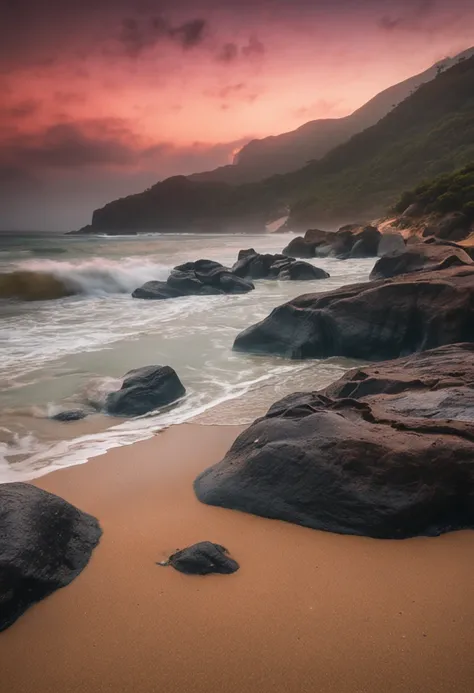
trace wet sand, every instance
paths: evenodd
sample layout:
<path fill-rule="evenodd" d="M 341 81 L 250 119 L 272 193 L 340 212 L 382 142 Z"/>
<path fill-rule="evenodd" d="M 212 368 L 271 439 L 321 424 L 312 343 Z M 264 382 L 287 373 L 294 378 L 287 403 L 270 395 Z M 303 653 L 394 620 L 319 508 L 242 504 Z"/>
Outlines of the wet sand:
<path fill-rule="evenodd" d="M 239 428 L 187 425 L 173 427 L 151 440 L 117 449 L 82 466 L 58 471 L 38 480 L 37 485 L 64 497 L 99 518 L 105 533 L 86 570 L 70 585 L 29 610 L 14 626 L 0 635 L 0 688 L 11 693 L 215 693 L 302 693 L 471 693 L 474 689 L 474 532 L 460 532 L 433 539 L 384 541 L 334 535 L 200 504 L 194 497 L 191 483 L 198 472 L 220 459 L 239 432 Z M 233 576 L 193 577 L 154 565 L 173 551 L 202 539 L 224 543 L 242 566 Z"/>

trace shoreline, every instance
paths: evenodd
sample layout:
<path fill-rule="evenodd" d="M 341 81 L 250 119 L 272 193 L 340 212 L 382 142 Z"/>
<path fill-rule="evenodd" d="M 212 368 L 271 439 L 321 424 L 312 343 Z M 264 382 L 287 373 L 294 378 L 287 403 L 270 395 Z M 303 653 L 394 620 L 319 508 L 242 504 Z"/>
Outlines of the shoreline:
<path fill-rule="evenodd" d="M 183 424 L 171 427 L 148 440 L 110 451 L 82 465 L 52 472 L 33 483 L 63 497 L 99 518 L 105 533 L 87 568 L 73 583 L 32 608 L 0 637 L 3 683 L 11 693 L 27 691 L 77 693 L 185 692 L 316 691 L 320 693 L 427 693 L 471 693 L 474 679 L 471 645 L 474 638 L 474 532 L 463 531 L 432 538 L 387 541 L 331 534 L 198 503 L 191 485 L 197 473 L 221 459 L 242 427 Z M 194 577 L 154 565 L 175 550 L 206 539 L 225 545 L 241 567 L 235 575 Z"/>

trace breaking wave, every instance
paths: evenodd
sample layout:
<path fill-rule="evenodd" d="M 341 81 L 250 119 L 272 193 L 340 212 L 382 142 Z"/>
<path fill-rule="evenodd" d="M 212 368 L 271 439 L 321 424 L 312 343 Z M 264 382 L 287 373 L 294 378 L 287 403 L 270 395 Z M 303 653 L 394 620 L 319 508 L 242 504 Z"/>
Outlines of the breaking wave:
<path fill-rule="evenodd" d="M 26 301 L 51 300 L 80 294 L 97 296 L 122 293 L 130 293 L 146 282 L 152 280 L 165 280 L 169 274 L 170 268 L 152 261 L 130 257 L 118 261 L 102 258 L 96 258 L 79 262 L 64 262 L 52 260 L 31 260 L 19 263 L 11 271 L 0 274 L 0 298 L 9 299 L 17 299 Z"/>

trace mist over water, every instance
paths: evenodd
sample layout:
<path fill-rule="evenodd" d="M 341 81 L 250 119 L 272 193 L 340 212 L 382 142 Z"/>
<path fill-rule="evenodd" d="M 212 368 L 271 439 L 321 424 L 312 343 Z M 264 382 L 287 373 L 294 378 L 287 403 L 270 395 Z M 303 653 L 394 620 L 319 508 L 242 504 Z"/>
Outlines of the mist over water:
<path fill-rule="evenodd" d="M 278 398 L 292 391 L 321 388 L 341 375 L 352 363 L 342 359 L 296 362 L 268 356 L 252 356 L 231 351 L 237 332 L 265 317 L 274 307 L 302 293 L 326 291 L 342 285 L 368 279 L 374 260 L 317 260 L 313 263 L 329 271 L 331 279 L 309 282 L 256 281 L 256 291 L 239 296 L 195 296 L 155 302 L 131 299 L 131 292 L 146 281 L 166 278 L 174 265 L 204 257 L 232 266 L 240 249 L 252 247 L 261 252 L 280 252 L 290 239 L 289 235 L 236 236 L 196 235 L 87 238 L 41 234 L 22 236 L 0 236 L 0 276 L 4 278 L 20 273 L 32 282 L 28 289 L 30 295 L 45 276 L 55 279 L 71 294 L 52 300 L 15 300 L 0 298 L 1 333 L 0 392 L 0 481 L 28 479 L 56 467 L 79 463 L 114 446 L 128 444 L 148 437 L 164 426 L 198 417 L 204 423 L 241 424 L 250 422 Z M 82 421 L 68 424 L 52 421 L 47 417 L 61 409 L 87 405 L 108 391 L 129 369 L 154 364 L 170 365 L 176 370 L 187 390 L 187 396 L 177 405 L 138 419 L 124 420 L 95 414 Z"/>

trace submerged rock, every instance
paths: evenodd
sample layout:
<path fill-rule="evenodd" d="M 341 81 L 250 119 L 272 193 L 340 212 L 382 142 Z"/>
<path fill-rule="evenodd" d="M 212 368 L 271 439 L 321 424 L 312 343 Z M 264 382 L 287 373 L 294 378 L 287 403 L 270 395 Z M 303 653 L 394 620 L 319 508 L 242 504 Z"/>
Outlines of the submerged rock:
<path fill-rule="evenodd" d="M 330 276 L 327 272 L 308 263 L 298 261 L 294 258 L 278 254 L 273 255 L 269 254 L 250 253 L 250 251 L 243 251 L 246 253 L 242 256 L 239 252 L 239 260 L 234 265 L 232 269 L 233 273 L 241 277 L 257 279 L 300 280 L 314 280 L 327 278 Z"/>
<path fill-rule="evenodd" d="M 108 394 L 105 403 L 105 411 L 111 415 L 129 417 L 140 416 L 172 403 L 181 398 L 186 391 L 174 369 L 168 366 L 155 365 L 136 369 L 129 372 L 125 375 L 120 390 Z"/>
<path fill-rule="evenodd" d="M 67 410 L 61 411 L 51 416 L 50 418 L 57 421 L 64 422 L 69 422 L 81 420 L 87 417 L 87 412 L 81 409 L 75 409 L 71 410 Z"/>
<path fill-rule="evenodd" d="M 194 295 L 214 295 L 247 293 L 255 288 L 252 282 L 243 279 L 235 274 L 228 268 L 216 262 L 209 260 L 199 260 L 195 262 L 188 262 L 174 268 L 166 282 L 154 281 L 148 282 L 134 291 L 131 297 L 142 299 L 155 299 L 159 300 Z"/>
<path fill-rule="evenodd" d="M 233 344 L 236 350 L 252 353 L 270 353 L 293 358 L 323 358 L 341 356 L 366 360 L 379 360 L 394 358 L 414 352 L 456 342 L 474 340 L 474 264 L 441 271 L 402 276 L 395 279 L 351 285 L 325 293 L 302 295 L 274 309 L 267 318 L 240 333 Z"/>
<path fill-rule="evenodd" d="M 94 549 L 99 542 L 102 532 L 98 522 L 95 518 L 81 511 L 61 498 L 26 483 L 0 484 L 0 631 L 9 627 L 32 605 L 48 596 L 56 590 L 69 584 L 86 566 Z"/>
<path fill-rule="evenodd" d="M 472 387 L 474 372 L 474 344 L 460 344 L 422 353 L 412 357 L 352 371 L 335 384 L 320 392 L 296 393 L 274 404 L 265 417 L 259 419 L 239 436 L 223 460 L 198 476 L 194 485 L 197 496 L 202 502 L 338 533 L 397 539 L 419 535 L 433 535 L 464 528 L 474 528 L 474 399 Z"/>
<path fill-rule="evenodd" d="M 205 575 L 213 573 L 226 574 L 230 574 L 236 572 L 239 568 L 239 564 L 229 556 L 229 552 L 225 547 L 208 541 L 204 541 L 178 551 L 170 556 L 168 560 L 157 565 L 165 566 L 170 565 L 180 572 L 187 574 L 201 575 Z"/>

